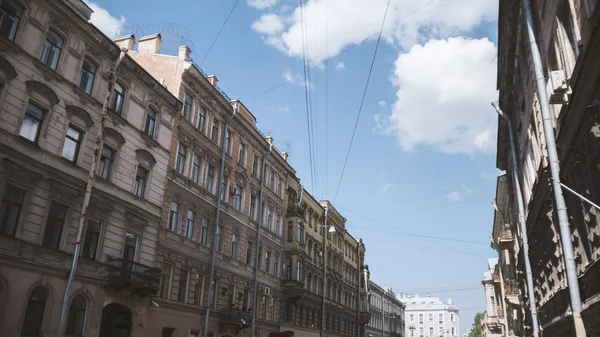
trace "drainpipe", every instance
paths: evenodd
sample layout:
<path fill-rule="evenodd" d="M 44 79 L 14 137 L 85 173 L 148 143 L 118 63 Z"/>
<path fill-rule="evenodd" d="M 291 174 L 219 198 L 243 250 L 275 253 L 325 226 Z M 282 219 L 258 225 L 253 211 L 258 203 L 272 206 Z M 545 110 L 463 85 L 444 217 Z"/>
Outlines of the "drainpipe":
<path fill-rule="evenodd" d="M 322 285 L 321 308 L 321 322 L 320 337 L 324 337 L 325 321 L 325 302 L 326 290 L 327 268 L 327 246 L 328 232 L 329 234 L 328 227 L 328 208 L 326 205 L 324 208 L 325 213 L 324 218 L 324 238 L 323 243 L 324 241 L 323 254 L 323 281 Z"/>
<path fill-rule="evenodd" d="M 581 314 L 582 306 L 575 260 L 574 261 L 573 245 L 571 239 L 571 232 L 568 219 L 567 208 L 562 191 L 560 181 L 560 166 L 556 147 L 552 116 L 550 110 L 549 102 L 546 90 L 546 82 L 540 52 L 536 41 L 535 28 L 530 0 L 524 0 L 523 5 L 526 17 L 528 35 L 530 44 L 530 48 L 535 74 L 538 94 L 543 120 L 543 126 L 551 172 L 553 189 L 560 230 L 560 234 L 570 297 L 575 331 L 577 337 L 586 337 L 586 333 Z"/>
<path fill-rule="evenodd" d="M 218 191 L 216 207 L 216 214 L 214 226 L 213 242 L 212 247 L 209 280 L 209 286 L 206 306 L 205 310 L 204 329 L 203 336 L 208 337 L 208 328 L 212 295 L 214 284 L 213 284 L 215 264 L 216 255 L 217 231 L 220 219 L 221 208 L 221 195 L 225 193 L 223 183 L 224 176 L 225 156 L 227 151 L 226 140 L 228 127 L 238 111 L 237 106 L 234 106 L 232 115 L 226 118 L 222 140 L 222 148 L 220 170 L 218 184 Z"/>
<path fill-rule="evenodd" d="M 268 151 L 264 153 L 262 157 L 261 168 L 261 178 L 259 198 L 259 206 L 257 228 L 256 246 L 255 259 L 255 263 L 253 285 L 253 301 L 252 308 L 251 331 L 251 337 L 255 337 L 255 332 L 256 316 L 258 301 L 258 279 L 260 255 L 260 248 L 261 230 L 263 219 L 263 203 L 264 189 L 266 161 L 267 158 L 272 151 L 273 146 L 272 142 L 269 142 L 269 147 Z"/>
<path fill-rule="evenodd" d="M 104 102 L 100 118 L 100 123 L 97 131 L 93 154 L 93 160 L 89 169 L 87 183 L 81 210 L 81 214 L 75 244 L 75 248 L 72 263 L 64 293 L 61 308 L 60 318 L 58 332 L 58 336 L 63 334 L 67 311 L 69 295 L 75 275 L 78 263 L 81 247 L 81 241 L 85 225 L 89 216 L 89 206 L 93 185 L 95 181 L 95 172 L 100 158 L 100 154 L 103 143 L 103 134 L 105 126 L 109 102 L 116 80 L 117 69 L 127 53 L 127 49 L 121 49 L 120 55 L 115 62 L 109 75 L 109 79 Z"/>
<path fill-rule="evenodd" d="M 512 170 L 515 193 L 517 199 L 518 209 L 520 228 L 522 236 L 523 254 L 525 264 L 526 274 L 527 291 L 529 299 L 529 308 L 531 313 L 534 337 L 539 336 L 539 325 L 537 316 L 537 312 L 531 266 L 529 255 L 529 247 L 527 230 L 524 203 L 522 191 L 519 178 L 520 174 L 518 164 L 514 132 L 512 125 L 512 121 L 509 116 L 504 113 L 500 108 L 498 102 L 493 102 L 492 104 L 499 116 L 500 116 L 506 120 L 508 127 L 510 143 L 511 157 L 513 166 Z"/>

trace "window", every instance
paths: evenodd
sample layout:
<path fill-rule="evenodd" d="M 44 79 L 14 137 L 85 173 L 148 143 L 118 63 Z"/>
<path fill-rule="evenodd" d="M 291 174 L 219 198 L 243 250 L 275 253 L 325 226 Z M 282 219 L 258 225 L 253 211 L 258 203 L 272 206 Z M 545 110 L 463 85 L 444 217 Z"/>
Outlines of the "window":
<path fill-rule="evenodd" d="M 146 123 L 145 121 L 144 131 L 148 136 L 153 137 L 155 132 L 157 116 L 157 112 L 152 108 L 148 108 L 146 116 Z"/>
<path fill-rule="evenodd" d="M 424 327 L 419 327 L 419 336 L 424 336 Z"/>
<path fill-rule="evenodd" d="M 451 327 L 451 335 L 454 336 L 456 335 L 455 331 L 455 327 Z"/>
<path fill-rule="evenodd" d="M 14 40 L 15 34 L 18 27 L 19 22 L 23 12 L 23 8 L 17 4 L 15 0 L 4 0 L 0 6 L 0 35 L 10 40 Z"/>
<path fill-rule="evenodd" d="M 41 108 L 30 102 L 27 107 L 20 130 L 19 135 L 33 142 L 37 142 L 42 123 L 45 115 L 45 111 Z"/>
<path fill-rule="evenodd" d="M 228 185 L 227 178 L 228 177 L 224 177 L 221 183 L 220 190 L 220 192 L 219 192 L 221 200 L 224 201 L 226 200 L 226 189 Z"/>
<path fill-rule="evenodd" d="M 133 261 L 135 260 L 137 245 L 138 236 L 135 234 L 128 232 L 127 232 L 125 236 L 125 245 L 124 250 L 123 259 L 129 261 Z"/>
<path fill-rule="evenodd" d="M 104 145 L 101 152 L 101 157 L 98 164 L 97 175 L 104 179 L 108 179 L 110 175 L 112 165 L 114 161 L 115 151 Z"/>
<path fill-rule="evenodd" d="M 185 303 L 186 301 L 187 292 L 188 278 L 188 271 L 184 269 L 181 269 L 179 277 L 179 278 L 178 301 L 181 302 Z"/>
<path fill-rule="evenodd" d="M 125 94 L 125 90 L 117 81 L 114 86 L 109 107 L 111 111 L 119 115 L 121 115 L 123 107 L 124 100 Z"/>
<path fill-rule="evenodd" d="M 184 98 L 183 115 L 184 118 L 189 121 L 191 117 L 192 105 L 192 99 L 188 94 L 184 94 Z"/>
<path fill-rule="evenodd" d="M 171 265 L 167 264 L 163 264 L 162 267 L 161 271 L 160 288 L 160 297 L 166 299 L 170 298 L 169 297 L 170 285 L 171 269 Z"/>
<path fill-rule="evenodd" d="M 277 195 L 280 197 L 282 197 L 282 185 L 281 178 L 278 177 L 277 180 Z"/>
<path fill-rule="evenodd" d="M 429 335 L 432 336 L 434 335 L 434 327 L 429 327 Z"/>
<path fill-rule="evenodd" d="M 59 246 L 65 219 L 66 219 L 67 207 L 52 201 L 50 205 L 49 212 L 47 218 L 42 245 L 53 248 L 58 249 Z"/>
<path fill-rule="evenodd" d="M 176 171 L 181 174 L 185 176 L 185 171 L 187 152 L 187 148 L 179 143 L 178 149 L 176 163 Z"/>
<path fill-rule="evenodd" d="M 202 218 L 201 223 L 201 232 L 200 243 L 204 245 L 207 245 L 208 233 L 208 221 L 206 218 Z"/>
<path fill-rule="evenodd" d="M 246 264 L 250 265 L 252 264 L 253 256 L 253 243 L 252 241 L 248 241 L 248 244 L 246 250 Z"/>
<path fill-rule="evenodd" d="M 198 106 L 198 110 L 197 127 L 200 131 L 205 132 L 205 123 L 206 113 L 205 109 L 201 106 Z"/>
<path fill-rule="evenodd" d="M 21 330 L 21 336 L 39 336 L 43 319 L 45 308 L 47 293 L 45 289 L 41 287 L 37 287 L 32 290 L 29 296 L 27 303 L 27 307 Z"/>
<path fill-rule="evenodd" d="M 454 313 L 451 313 L 450 316 L 451 321 L 454 322 L 455 322 L 455 317 Z"/>
<path fill-rule="evenodd" d="M 409 316 L 409 321 L 412 322 L 414 321 L 414 316 L 415 315 L 411 314 Z"/>
<path fill-rule="evenodd" d="M 143 166 L 138 166 L 136 175 L 136 179 L 134 185 L 134 194 L 139 197 L 142 198 L 144 197 L 149 171 L 142 167 Z"/>
<path fill-rule="evenodd" d="M 186 236 L 187 238 L 191 239 L 193 238 L 194 228 L 195 214 L 193 211 L 189 210 L 188 209 L 187 215 Z"/>
<path fill-rule="evenodd" d="M 429 313 L 428 317 L 430 322 L 433 322 L 433 314 L 431 313 Z"/>
<path fill-rule="evenodd" d="M 230 154 L 231 150 L 230 134 L 229 130 L 226 129 L 225 132 L 225 142 L 224 147 L 225 145 L 226 153 Z"/>
<path fill-rule="evenodd" d="M 232 234 L 232 240 L 231 253 L 231 257 L 235 259 L 239 258 L 238 257 L 238 237 L 236 234 Z"/>
<path fill-rule="evenodd" d="M 277 214 L 276 217 L 276 225 L 275 232 L 277 236 L 281 236 L 282 235 L 281 230 L 282 232 L 282 218 L 281 214 Z"/>
<path fill-rule="evenodd" d="M 82 295 L 76 295 L 73 299 L 70 306 L 65 335 L 76 336 L 82 336 L 86 310 L 86 302 Z"/>
<path fill-rule="evenodd" d="M 440 324 L 443 323 L 443 314 L 441 313 L 439 314 L 438 315 L 438 320 Z"/>
<path fill-rule="evenodd" d="M 271 190 L 274 191 L 275 189 L 275 173 L 272 169 L 270 172 L 270 185 L 269 185 Z"/>
<path fill-rule="evenodd" d="M 218 143 L 219 123 L 216 119 L 213 118 L 211 137 L 211 138 L 213 142 Z"/>
<path fill-rule="evenodd" d="M 203 285 L 204 278 L 205 277 L 201 276 L 197 279 L 195 286 L 194 287 L 194 304 L 197 305 L 202 305 Z"/>
<path fill-rule="evenodd" d="M 268 207 L 267 210 L 267 227 L 269 231 L 273 231 L 273 218 L 272 211 L 270 207 Z"/>
<path fill-rule="evenodd" d="M 89 94 L 91 94 L 95 76 L 97 70 L 97 66 L 92 60 L 87 57 L 85 57 L 83 61 L 82 67 L 80 71 L 80 77 L 78 85 L 79 88 Z"/>
<path fill-rule="evenodd" d="M 266 251 L 265 254 L 265 272 L 269 273 L 271 269 L 270 267 L 271 261 L 271 253 L 270 251 Z"/>
<path fill-rule="evenodd" d="M 304 239 L 304 226 L 302 224 L 298 224 L 298 239 L 297 237 L 298 243 L 303 244 L 304 242 L 303 237 Z"/>
<path fill-rule="evenodd" d="M 192 169 L 191 178 L 193 182 L 197 184 L 199 183 L 200 169 L 200 159 L 198 155 L 194 154 L 193 156 L 192 165 Z"/>
<path fill-rule="evenodd" d="M 423 314 L 419 314 L 419 323 L 421 323 L 422 325 L 423 321 Z"/>
<path fill-rule="evenodd" d="M 277 277 L 279 276 L 279 256 L 275 255 L 274 258 L 273 270 L 273 274 Z"/>
<path fill-rule="evenodd" d="M 294 231 L 293 228 L 293 224 L 290 222 L 288 225 L 287 241 L 289 242 L 293 241 L 293 235 Z"/>
<path fill-rule="evenodd" d="M 237 211 L 242 211 L 242 202 L 243 188 L 238 186 L 235 186 L 235 192 L 233 201 L 233 205 L 234 209 L 239 210 Z"/>
<path fill-rule="evenodd" d="M 216 250 L 220 252 L 222 251 L 222 244 L 221 240 L 222 232 L 222 226 L 218 225 L 217 224 L 216 231 Z"/>
<path fill-rule="evenodd" d="M 206 189 L 211 193 L 213 193 L 213 189 L 214 173 L 214 167 L 210 165 L 209 165 L 207 169 L 206 185 Z"/>
<path fill-rule="evenodd" d="M 42 51 L 40 58 L 41 62 L 50 68 L 56 70 L 61 51 L 63 44 L 63 40 L 57 33 L 52 30 L 49 30 L 46 35 Z"/>
<path fill-rule="evenodd" d="M 250 217 L 252 220 L 256 220 L 256 196 L 251 196 L 250 205 Z"/>
<path fill-rule="evenodd" d="M 64 144 L 63 143 L 62 157 L 72 162 L 76 162 L 81 140 L 82 132 L 78 130 L 71 126 L 67 127 L 67 131 Z"/>
<path fill-rule="evenodd" d="M 178 228 L 179 204 L 173 201 L 172 201 L 170 206 L 169 219 L 169 223 L 168 223 L 170 231 L 177 232 Z"/>
<path fill-rule="evenodd" d="M 0 205 L 0 234 L 1 234 L 13 237 L 15 234 L 24 200 L 25 195 L 25 191 L 17 188 L 10 185 L 6 185 L 3 196 L 2 202 Z"/>
<path fill-rule="evenodd" d="M 175 333 L 175 328 L 169 327 L 163 327 L 161 333 L 161 337 L 173 337 L 174 331 Z"/>
<path fill-rule="evenodd" d="M 87 258 L 94 259 L 96 258 L 97 251 L 101 229 L 101 222 L 93 219 L 88 219 L 87 226 L 84 239 L 83 246 L 82 256 Z"/>
<path fill-rule="evenodd" d="M 252 168 L 252 174 L 255 176 L 259 175 L 258 174 L 258 156 L 254 155 L 253 159 Z"/>
<path fill-rule="evenodd" d="M 245 166 L 245 144 L 240 143 L 239 148 L 238 160 L 238 164 L 242 166 Z"/>
<path fill-rule="evenodd" d="M 444 329 L 443 327 L 439 327 L 439 336 L 444 336 Z"/>
<path fill-rule="evenodd" d="M 298 282 L 302 282 L 303 278 L 303 264 L 301 260 L 298 260 L 297 265 L 297 280 Z"/>

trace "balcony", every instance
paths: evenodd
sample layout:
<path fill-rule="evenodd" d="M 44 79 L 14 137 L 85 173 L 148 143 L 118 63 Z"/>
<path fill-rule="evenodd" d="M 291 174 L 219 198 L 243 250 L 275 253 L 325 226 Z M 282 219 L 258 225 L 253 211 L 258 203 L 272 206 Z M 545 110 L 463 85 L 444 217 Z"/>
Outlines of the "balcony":
<path fill-rule="evenodd" d="M 229 334 L 234 336 L 238 334 L 242 329 L 249 327 L 251 320 L 251 313 L 252 312 L 234 308 L 230 308 L 220 312 L 219 330 L 220 334 Z"/>
<path fill-rule="evenodd" d="M 497 244 L 499 249 L 502 250 L 513 249 L 514 247 L 514 240 L 515 240 L 513 232 L 509 229 L 506 229 L 499 232 L 497 238 Z"/>
<path fill-rule="evenodd" d="M 371 318 L 371 313 L 369 312 L 360 312 L 359 317 L 359 323 L 360 325 L 364 325 L 369 323 Z"/>
<path fill-rule="evenodd" d="M 305 292 L 304 283 L 297 281 L 293 279 L 288 279 L 286 280 L 282 280 L 281 283 L 284 293 L 284 297 L 289 299 L 290 298 L 301 297 L 304 293 Z"/>
<path fill-rule="evenodd" d="M 160 269 L 151 267 L 132 261 L 121 259 L 112 259 L 108 262 L 107 285 L 116 291 L 124 291 L 136 296 L 143 297 L 153 296 L 157 294 L 160 286 Z"/>

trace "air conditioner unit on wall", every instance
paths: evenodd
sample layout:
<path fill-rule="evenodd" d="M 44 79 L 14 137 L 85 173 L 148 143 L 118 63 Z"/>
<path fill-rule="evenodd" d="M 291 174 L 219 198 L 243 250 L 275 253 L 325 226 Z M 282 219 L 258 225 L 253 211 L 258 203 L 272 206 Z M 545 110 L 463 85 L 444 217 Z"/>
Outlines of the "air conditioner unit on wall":
<path fill-rule="evenodd" d="M 571 91 L 566 78 L 565 71 L 563 70 L 553 70 L 555 71 L 550 71 L 547 86 L 547 92 L 550 104 L 564 104 L 568 102 L 569 95 Z"/>

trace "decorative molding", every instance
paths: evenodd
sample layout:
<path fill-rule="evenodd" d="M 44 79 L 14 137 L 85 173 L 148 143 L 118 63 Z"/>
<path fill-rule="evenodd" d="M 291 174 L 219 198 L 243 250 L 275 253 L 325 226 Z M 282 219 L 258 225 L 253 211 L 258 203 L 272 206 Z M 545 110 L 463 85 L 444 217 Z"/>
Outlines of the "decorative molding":
<path fill-rule="evenodd" d="M 4 37 L 0 37 L 0 52 L 17 52 L 21 49 L 20 48 L 14 41 L 11 41 Z"/>
<path fill-rule="evenodd" d="M 92 117 L 83 109 L 79 107 L 72 105 L 67 105 L 66 108 L 67 115 L 70 119 L 75 118 L 76 118 L 82 121 L 88 129 L 92 127 L 94 124 Z"/>
<path fill-rule="evenodd" d="M 146 150 L 142 149 L 138 149 L 137 151 L 136 149 L 136 156 L 138 161 L 143 161 L 143 162 L 148 164 L 151 168 L 156 164 L 156 160 L 152 154 Z"/>
<path fill-rule="evenodd" d="M 39 94 L 43 97 L 48 100 L 48 101 L 52 106 L 58 103 L 59 99 L 55 92 L 51 88 L 40 82 L 30 80 L 25 82 L 26 84 L 26 90 L 28 93 L 35 92 Z"/>
<path fill-rule="evenodd" d="M 62 33 L 67 36 L 70 31 L 71 27 L 68 21 L 64 19 L 59 17 L 55 14 L 50 14 L 49 27 L 56 28 Z"/>
<path fill-rule="evenodd" d="M 106 127 L 104 130 L 104 138 L 109 138 L 113 140 L 119 148 L 123 146 L 126 142 L 123 136 L 116 130 L 112 128 Z"/>
<path fill-rule="evenodd" d="M 1 79 L 7 82 L 16 77 L 17 73 L 13 66 L 4 58 L 0 56 L 0 71 L 3 75 Z M 4 43 L 0 44 L 0 45 L 4 45 L 2 44 Z"/>

